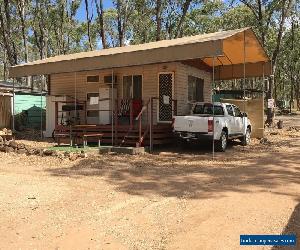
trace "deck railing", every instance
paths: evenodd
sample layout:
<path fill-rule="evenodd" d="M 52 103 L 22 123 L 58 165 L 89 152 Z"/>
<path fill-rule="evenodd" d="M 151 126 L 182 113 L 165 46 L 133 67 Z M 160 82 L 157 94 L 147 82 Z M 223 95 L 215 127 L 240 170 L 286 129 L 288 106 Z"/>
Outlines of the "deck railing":
<path fill-rule="evenodd" d="M 136 144 L 137 147 L 141 147 L 143 143 L 145 138 L 149 132 L 150 131 L 150 127 L 149 118 L 150 110 L 149 112 L 151 105 L 150 107 L 151 97 L 142 108 L 140 112 L 136 118 L 136 122 L 137 120 L 139 124 L 139 139 L 137 143 Z M 146 111 L 147 117 L 146 115 L 147 119 L 146 128 L 142 136 L 142 122 L 143 116 Z"/>

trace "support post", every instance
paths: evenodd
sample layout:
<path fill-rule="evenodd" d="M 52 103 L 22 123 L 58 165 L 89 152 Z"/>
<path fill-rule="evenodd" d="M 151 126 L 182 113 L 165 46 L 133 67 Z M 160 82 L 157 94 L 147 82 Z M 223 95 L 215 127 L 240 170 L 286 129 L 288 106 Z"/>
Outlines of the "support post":
<path fill-rule="evenodd" d="M 271 74 L 269 78 L 269 82 L 267 96 L 267 100 L 272 99 L 272 95 L 274 83 L 274 78 L 273 65 L 271 60 Z M 269 126 L 271 126 L 273 122 L 273 108 L 268 106 L 267 109 L 267 121 L 266 121 Z"/>
<path fill-rule="evenodd" d="M 114 101 L 115 105 L 115 109 L 113 110 L 115 110 L 114 114 L 115 126 L 115 143 L 118 143 L 118 109 L 119 111 L 118 99 L 116 99 L 115 103 Z"/>
<path fill-rule="evenodd" d="M 112 90 L 111 95 L 111 125 L 112 123 L 111 130 L 112 142 L 112 146 L 114 146 L 114 112 L 115 114 L 114 105 L 115 107 L 114 102 L 114 69 L 112 69 L 112 77 L 111 92 Z"/>
<path fill-rule="evenodd" d="M 58 103 L 56 100 L 55 105 L 55 130 L 57 128 L 58 122 Z"/>
<path fill-rule="evenodd" d="M 243 86 L 243 106 L 244 114 L 246 111 L 246 92 L 245 88 L 246 82 L 246 33 L 244 30 L 244 38 L 243 55 Z M 243 126 L 243 131 L 245 134 L 246 136 L 246 118 L 244 117 L 242 118 Z"/>
<path fill-rule="evenodd" d="M 134 128 L 133 127 L 133 101 L 134 100 L 130 99 L 130 129 Z"/>
<path fill-rule="evenodd" d="M 77 72 L 75 72 L 75 81 L 74 86 L 75 84 L 74 88 L 75 86 L 74 100 L 74 104 L 75 112 L 74 117 L 75 115 L 74 120 L 75 118 L 74 123 L 76 126 L 77 124 Z"/>
<path fill-rule="evenodd" d="M 153 151 L 153 99 L 151 96 L 150 103 L 150 118 L 149 116 L 150 124 L 150 153 L 154 152 Z"/>
<path fill-rule="evenodd" d="M 13 78 L 13 100 L 12 115 L 12 129 L 14 133 L 15 131 L 15 78 Z"/>
<path fill-rule="evenodd" d="M 40 119 L 40 125 L 41 133 L 40 131 L 41 135 L 41 139 L 43 139 L 43 101 L 42 97 L 43 87 L 43 83 L 44 75 L 41 82 L 41 86 L 40 101 L 40 105 L 41 103 L 40 108 L 41 108 L 40 115 L 41 116 Z"/>
<path fill-rule="evenodd" d="M 215 56 L 213 56 L 213 68 L 212 85 L 212 97 L 213 113 L 213 132 L 212 149 L 212 160 L 214 160 L 215 156 L 215 143 L 214 139 L 215 135 L 215 112 L 214 99 L 215 79 Z"/>

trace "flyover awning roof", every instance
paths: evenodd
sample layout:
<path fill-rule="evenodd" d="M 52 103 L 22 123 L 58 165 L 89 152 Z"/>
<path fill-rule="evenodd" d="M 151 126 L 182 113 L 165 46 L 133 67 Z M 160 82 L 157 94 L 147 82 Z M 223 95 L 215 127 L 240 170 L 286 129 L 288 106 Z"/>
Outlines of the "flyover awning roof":
<path fill-rule="evenodd" d="M 239 78 L 245 62 L 247 64 L 246 71 L 246 76 L 258 76 L 270 74 L 270 69 L 269 58 L 257 38 L 251 27 L 241 29 L 212 33 L 180 38 L 169 40 L 165 40 L 143 44 L 126 46 L 72 54 L 55 56 L 45 59 L 14 66 L 10 68 L 10 77 L 20 77 L 32 75 L 45 75 L 58 73 L 71 72 L 90 70 L 116 68 L 130 66 L 169 62 L 197 59 L 201 60 L 209 67 L 215 66 L 217 70 L 217 79 L 224 79 Z M 247 68 L 249 73 L 247 75 Z"/>

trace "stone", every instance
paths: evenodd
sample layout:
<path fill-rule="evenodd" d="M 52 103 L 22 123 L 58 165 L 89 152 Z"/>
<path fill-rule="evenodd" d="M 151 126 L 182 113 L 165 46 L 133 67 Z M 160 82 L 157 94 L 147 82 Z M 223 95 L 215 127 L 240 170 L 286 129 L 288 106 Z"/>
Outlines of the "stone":
<path fill-rule="evenodd" d="M 27 155 L 35 155 L 36 153 L 36 149 L 27 149 Z"/>
<path fill-rule="evenodd" d="M 8 146 L 14 149 L 18 147 L 18 144 L 13 140 L 8 142 Z"/>
<path fill-rule="evenodd" d="M 76 154 L 70 154 L 69 159 L 70 161 L 74 161 L 78 159 L 78 155 Z"/>
<path fill-rule="evenodd" d="M 65 157 L 69 157 L 70 156 L 70 152 L 65 151 L 64 154 Z"/>
<path fill-rule="evenodd" d="M 26 146 L 22 143 L 19 144 L 18 143 L 16 148 L 19 149 L 26 149 Z"/>
<path fill-rule="evenodd" d="M 262 138 L 260 141 L 260 144 L 269 145 L 272 143 L 266 138 Z"/>
<path fill-rule="evenodd" d="M 25 149 L 21 149 L 23 148 L 19 149 L 16 151 L 18 154 L 26 154 L 27 152 L 27 150 Z"/>
<path fill-rule="evenodd" d="M 5 152 L 7 153 L 11 153 L 14 152 L 14 148 L 6 146 L 5 148 Z"/>
<path fill-rule="evenodd" d="M 78 157 L 83 158 L 87 158 L 87 153 L 85 153 L 84 151 L 82 152 L 78 155 Z"/>
<path fill-rule="evenodd" d="M 45 149 L 43 151 L 43 155 L 46 156 L 51 156 L 55 153 L 54 152 L 53 150 Z"/>

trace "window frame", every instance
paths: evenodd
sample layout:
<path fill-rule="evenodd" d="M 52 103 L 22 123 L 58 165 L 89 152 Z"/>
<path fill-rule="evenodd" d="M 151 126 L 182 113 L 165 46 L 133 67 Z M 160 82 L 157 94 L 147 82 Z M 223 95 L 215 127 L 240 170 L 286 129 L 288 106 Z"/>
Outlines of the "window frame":
<path fill-rule="evenodd" d="M 103 76 L 103 83 L 106 84 L 112 84 L 112 82 L 115 84 L 117 84 L 118 80 L 118 76 L 115 74 L 106 74 L 104 75 Z M 112 81 L 110 82 L 106 82 L 105 79 L 106 77 L 110 77 Z"/>
<path fill-rule="evenodd" d="M 235 115 L 234 114 L 234 110 L 232 105 L 226 105 L 226 110 L 228 115 L 234 117 Z M 228 108 L 229 107 L 230 107 L 232 112 L 232 114 L 229 113 Z"/>
<path fill-rule="evenodd" d="M 100 75 L 99 74 L 96 74 L 92 75 L 86 75 L 86 83 L 89 84 L 97 84 L 98 83 L 99 85 L 100 81 Z M 97 81 L 93 82 L 95 81 L 90 82 L 92 81 L 88 81 L 88 77 L 96 77 L 97 76 L 98 77 L 98 81 L 96 82 Z"/>
<path fill-rule="evenodd" d="M 192 75 L 188 75 L 187 84 L 187 95 L 188 103 L 203 102 L 204 102 L 204 95 L 205 97 L 204 92 L 205 82 L 204 78 L 202 78 L 198 76 Z M 195 91 L 194 89 L 196 96 L 197 98 L 197 80 L 199 79 L 201 80 L 200 85 L 202 85 L 202 100 L 191 100 L 189 99 L 190 95 L 189 91 L 190 89 L 190 83 L 189 78 L 191 77 L 196 79 Z"/>
<path fill-rule="evenodd" d="M 86 93 L 86 110 L 88 111 L 95 110 L 99 109 L 99 104 L 97 105 L 98 104 L 91 105 L 89 104 L 89 100 L 88 95 L 91 94 L 98 94 L 98 99 L 100 96 L 99 92 L 91 91 L 87 92 Z"/>
<path fill-rule="evenodd" d="M 142 85 L 141 88 L 141 98 L 139 99 L 143 100 L 144 84 L 144 78 L 143 74 L 123 74 L 122 77 L 122 99 L 124 99 L 124 77 L 130 77 L 131 75 L 131 89 L 130 93 L 132 94 L 129 99 L 133 99 L 133 78 L 135 76 L 141 76 L 142 81 L 141 84 Z"/>
<path fill-rule="evenodd" d="M 240 108 L 235 105 L 232 105 L 234 113 L 234 117 L 241 117 L 242 112 L 241 112 Z M 236 108 L 239 112 L 239 115 L 237 116 L 236 112 Z"/>

